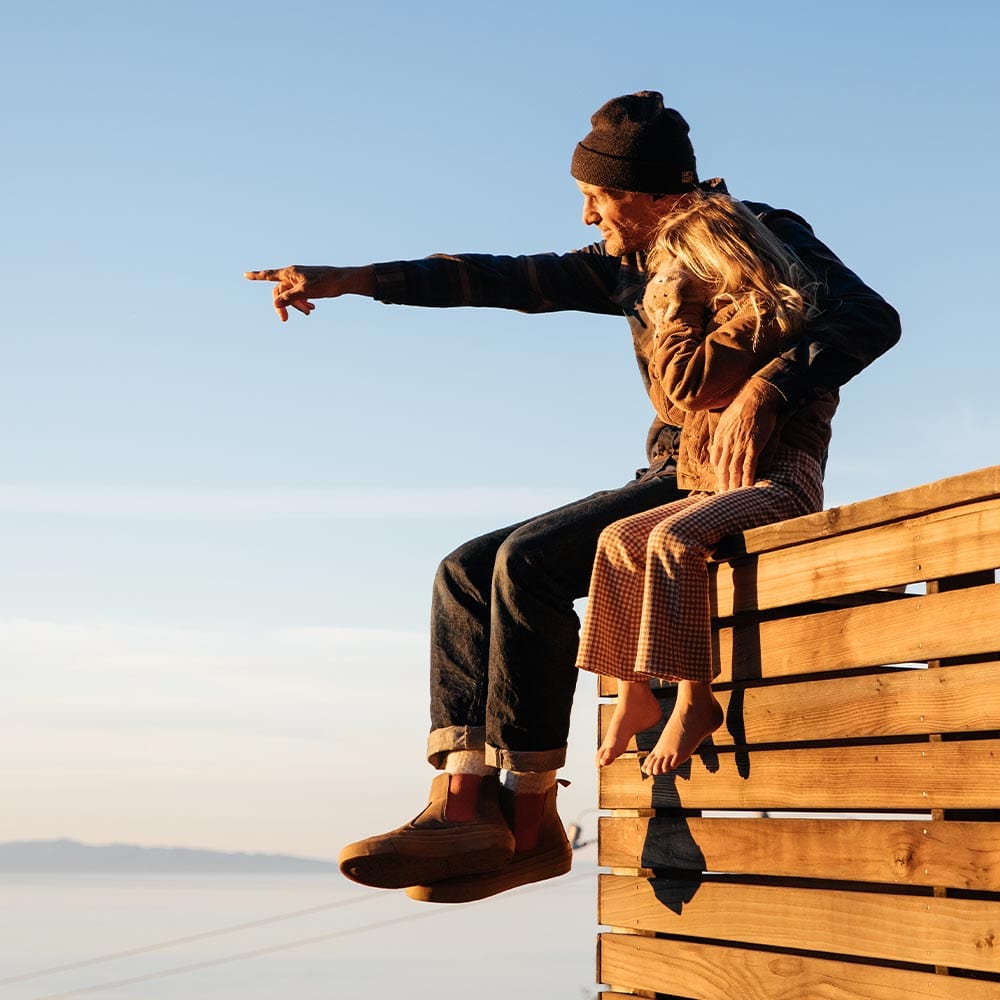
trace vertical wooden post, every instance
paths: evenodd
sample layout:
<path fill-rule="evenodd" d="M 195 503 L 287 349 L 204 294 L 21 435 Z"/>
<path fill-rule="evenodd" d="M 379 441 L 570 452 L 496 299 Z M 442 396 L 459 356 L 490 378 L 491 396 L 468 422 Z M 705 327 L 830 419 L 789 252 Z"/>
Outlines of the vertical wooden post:
<path fill-rule="evenodd" d="M 926 594 L 936 594 L 955 591 L 995 583 L 995 570 L 983 570 L 940 579 L 926 581 Z M 928 669 L 938 669 L 967 662 L 987 661 L 995 654 L 985 654 L 977 657 L 955 657 L 928 661 Z M 948 810 L 936 808 L 931 810 L 931 819 L 933 823 L 945 822 L 949 819 Z M 946 886 L 933 886 L 933 893 L 936 898 L 946 898 L 950 895 Z M 930 734 L 928 738 L 930 743 L 943 743 L 943 734 Z M 951 975 L 948 967 L 935 965 L 935 972 L 940 975 Z"/>

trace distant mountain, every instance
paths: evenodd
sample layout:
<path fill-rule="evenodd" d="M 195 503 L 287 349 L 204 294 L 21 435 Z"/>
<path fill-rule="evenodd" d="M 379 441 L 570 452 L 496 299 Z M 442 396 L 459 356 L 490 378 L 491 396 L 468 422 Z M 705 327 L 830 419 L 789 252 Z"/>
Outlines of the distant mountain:
<path fill-rule="evenodd" d="M 247 873 L 327 873 L 337 871 L 334 862 L 280 855 L 233 853 L 183 848 L 155 848 L 117 844 L 97 846 L 62 839 L 53 841 L 31 841 L 0 844 L 0 873 L 118 873 L 141 874 L 179 873 Z"/>

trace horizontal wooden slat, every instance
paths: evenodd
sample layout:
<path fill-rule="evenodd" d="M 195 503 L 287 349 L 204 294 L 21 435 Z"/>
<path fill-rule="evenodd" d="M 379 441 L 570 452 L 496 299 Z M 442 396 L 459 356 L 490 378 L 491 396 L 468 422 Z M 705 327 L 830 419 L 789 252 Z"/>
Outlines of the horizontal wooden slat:
<path fill-rule="evenodd" d="M 651 779 L 641 776 L 637 755 L 627 753 L 599 772 L 600 808 L 651 808 L 881 810 L 979 809 L 1000 807 L 1000 740 L 972 740 L 873 746 L 844 746 L 716 753 L 705 747 L 676 773 Z"/>
<path fill-rule="evenodd" d="M 894 585 L 939 578 L 1000 566 L 1000 503 L 987 501 L 852 533 L 846 536 L 815 541 L 714 566 L 715 606 L 720 617 L 742 611 L 771 608 Z"/>
<path fill-rule="evenodd" d="M 637 1000 L 637 998 L 650 997 L 654 996 L 653 991 L 640 991 L 638 989 L 629 993 L 621 993 L 614 991 L 605 991 L 600 994 L 599 1000 Z"/>
<path fill-rule="evenodd" d="M 1000 908 L 995 901 L 736 884 L 712 882 L 692 883 L 611 875 L 599 876 L 599 922 L 608 925 L 677 935 L 890 960 L 1000 973 Z"/>
<path fill-rule="evenodd" d="M 1000 618 L 1000 586 L 990 585 L 971 589 L 909 598 L 893 602 L 808 615 L 718 629 L 718 682 L 759 677 L 771 678 L 896 663 L 920 662 L 954 656 L 967 656 L 995 652 L 1000 644 L 1000 632 L 995 625 Z"/>
<path fill-rule="evenodd" d="M 627 993 L 621 993 L 613 991 L 605 991 L 600 994 L 600 1000 L 636 1000 L 636 997 L 652 996 L 652 991 L 633 992 Z"/>
<path fill-rule="evenodd" d="M 601 817 L 599 824 L 599 865 L 621 869 L 670 869 L 848 881 L 892 883 L 1000 892 L 1000 823 L 935 821 L 736 818 Z"/>
<path fill-rule="evenodd" d="M 717 628 L 717 683 L 839 671 L 885 664 L 916 663 L 958 656 L 973 656 L 1000 651 L 1000 632 L 995 623 L 1000 620 L 1000 586 L 988 585 L 971 589 L 910 597 L 904 600 L 745 624 Z M 603 677 L 598 691 L 605 697 L 616 693 L 616 681 Z"/>
<path fill-rule="evenodd" d="M 605 991 L 600 994 L 599 1000 L 636 1000 L 636 997 L 642 997 L 653 996 L 653 991 L 639 991 L 636 987 L 636 991 L 628 993 L 621 993 L 614 991 Z"/>
<path fill-rule="evenodd" d="M 716 746 L 864 738 L 869 737 L 1000 730 L 1000 663 L 955 666 L 937 670 L 915 669 L 894 671 L 864 676 L 716 692 L 726 714 L 726 724 L 712 736 Z M 614 704 L 600 705 L 601 735 L 614 711 Z M 642 743 L 646 750 L 661 728 L 662 723 Z M 665 697 L 664 712 L 669 713 L 673 699 Z M 636 749 L 634 738 L 628 748 Z"/>
<path fill-rule="evenodd" d="M 1000 466 L 993 466 L 926 484 L 906 490 L 823 511 L 802 517 L 753 529 L 743 534 L 747 553 L 761 552 L 810 540 L 854 531 L 963 504 L 968 504 L 1000 496 Z"/>
<path fill-rule="evenodd" d="M 997 983 L 854 963 L 747 949 L 618 934 L 603 934 L 600 939 L 599 968 L 600 981 L 620 987 L 635 983 L 634 988 L 711 1000 L 894 1000 L 995 1000 L 1000 989 Z M 620 994 L 604 993 L 600 997 L 614 997 Z"/>

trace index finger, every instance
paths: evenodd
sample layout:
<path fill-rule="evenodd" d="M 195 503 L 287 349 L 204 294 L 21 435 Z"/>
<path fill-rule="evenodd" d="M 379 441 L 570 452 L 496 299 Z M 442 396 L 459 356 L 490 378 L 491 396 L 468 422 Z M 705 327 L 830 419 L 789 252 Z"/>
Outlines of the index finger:
<path fill-rule="evenodd" d="M 249 280 L 256 281 L 264 280 L 267 281 L 279 281 L 278 270 L 271 270 L 250 271 L 244 272 L 244 277 Z"/>

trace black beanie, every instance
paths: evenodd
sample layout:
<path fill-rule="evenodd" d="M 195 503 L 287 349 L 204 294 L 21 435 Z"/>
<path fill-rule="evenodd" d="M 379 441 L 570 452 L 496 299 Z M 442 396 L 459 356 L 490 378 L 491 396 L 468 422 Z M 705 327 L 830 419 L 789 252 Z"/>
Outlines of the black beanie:
<path fill-rule="evenodd" d="M 690 127 L 678 111 L 664 107 L 662 94 L 655 91 L 642 91 L 635 94 L 614 98 L 603 105 L 591 118 L 592 130 L 575 148 L 570 171 L 574 178 L 584 183 L 611 189 L 658 194 L 682 193 L 691 190 L 697 183 L 695 155 L 688 135 Z"/>

